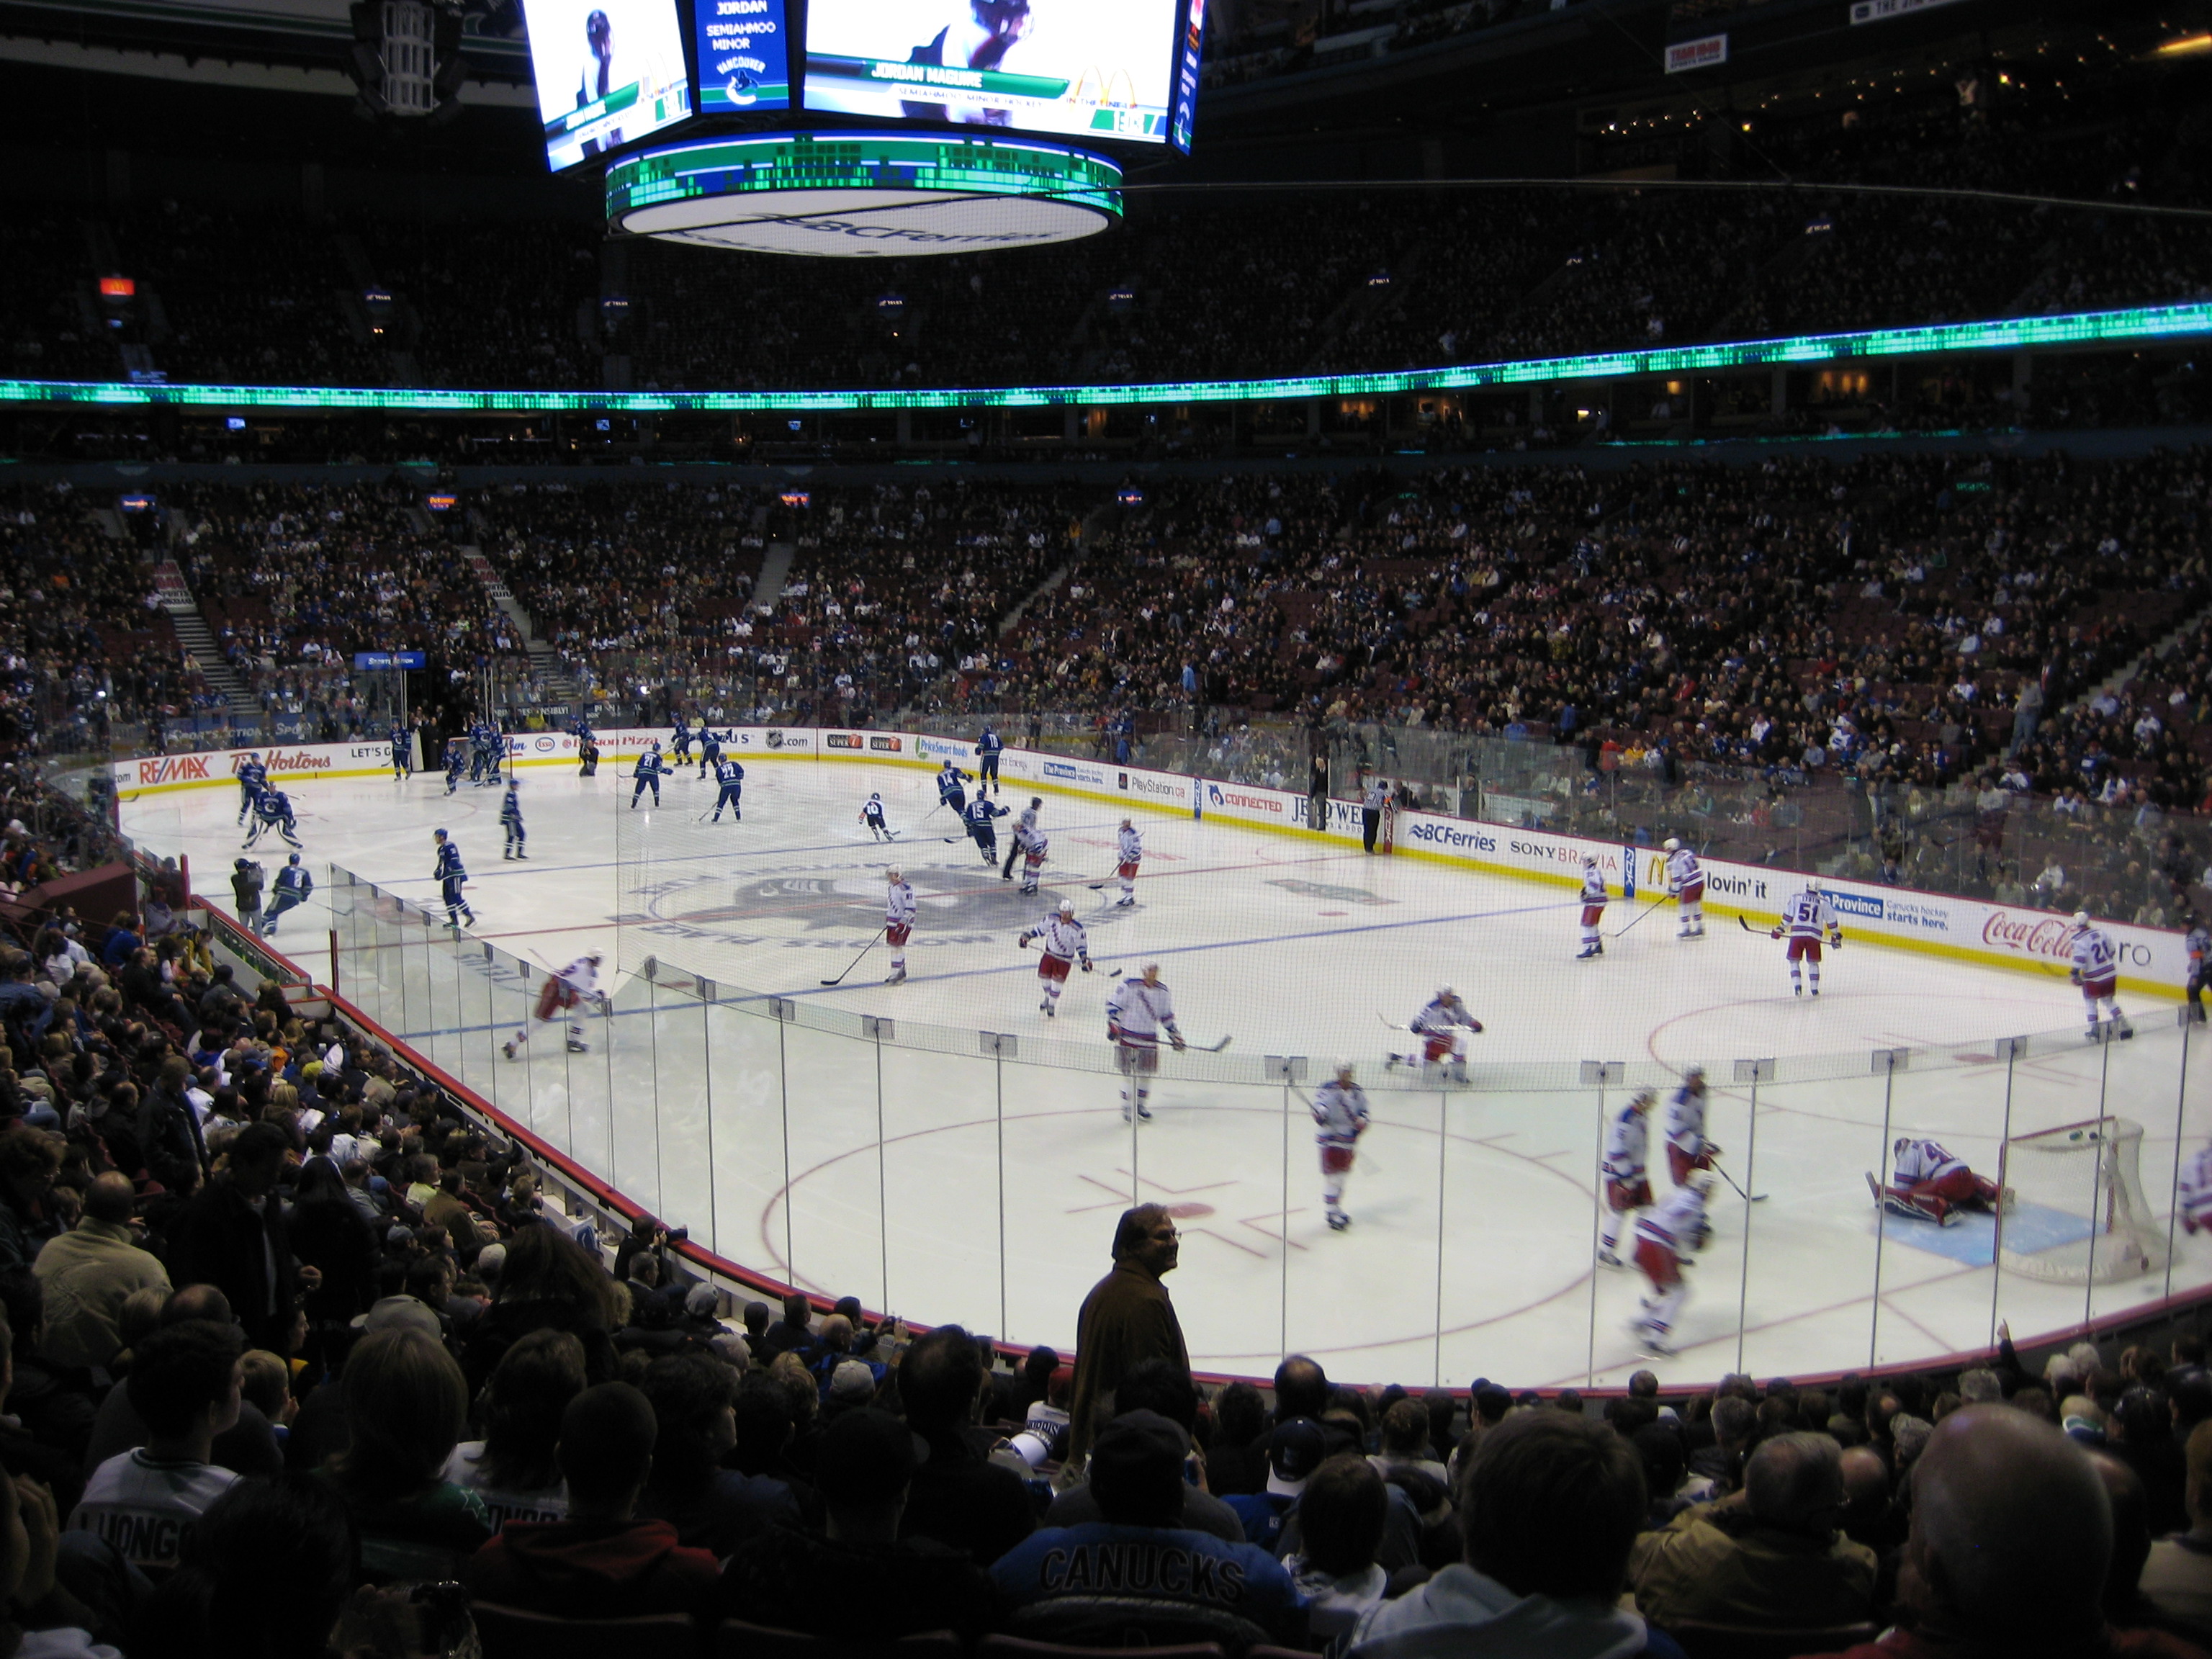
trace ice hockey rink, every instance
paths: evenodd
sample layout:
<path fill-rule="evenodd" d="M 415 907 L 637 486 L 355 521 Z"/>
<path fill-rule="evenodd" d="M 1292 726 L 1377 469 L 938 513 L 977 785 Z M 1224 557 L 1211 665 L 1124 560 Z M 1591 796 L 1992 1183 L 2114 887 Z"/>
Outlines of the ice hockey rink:
<path fill-rule="evenodd" d="M 1134 1198 L 1169 1205 L 1183 1237 L 1171 1288 L 1200 1370 L 1264 1373 L 1288 1350 L 1316 1353 L 1338 1378 L 1421 1385 L 1617 1383 L 1650 1359 L 1627 1328 L 1644 1285 L 1636 1273 L 1593 1264 L 1602 1122 L 1639 1084 L 1668 1087 L 1692 1063 L 1712 1076 L 1709 1128 L 1729 1175 L 1662 1377 L 1820 1373 L 1928 1359 L 1985 1346 L 2001 1319 L 2023 1339 L 2212 1283 L 2212 1244 L 2172 1231 L 2171 1261 L 2102 1284 L 2049 1284 L 1995 1265 L 1990 1218 L 1941 1229 L 1875 1212 L 1866 1182 L 1895 1135 L 1930 1135 L 1992 1175 L 2004 1139 L 2114 1113 L 2142 1124 L 2141 1189 L 2167 1232 L 2177 1160 L 2212 1132 L 2198 1037 L 2177 1026 L 2172 1001 L 2124 998 L 2139 1032 L 2130 1042 L 2084 1043 L 2078 994 L 2065 981 L 1861 942 L 1830 954 L 1820 999 L 1792 999 L 1779 945 L 1717 915 L 1702 939 L 1678 939 L 1672 908 L 1613 900 L 1603 957 L 1578 963 L 1571 890 L 1267 830 L 1140 810 L 1146 852 L 1134 908 L 1112 907 L 1115 807 L 1046 793 L 1051 860 L 1033 898 L 985 866 L 919 769 L 820 759 L 749 764 L 742 823 L 703 823 L 716 792 L 686 767 L 634 811 L 628 765 L 524 772 L 528 862 L 502 860 L 497 788 L 444 790 L 443 778 L 319 780 L 290 787 L 318 896 L 284 918 L 273 944 L 325 983 L 333 923 L 345 933 L 337 982 L 394 1031 L 631 1196 L 747 1268 L 878 1309 L 1068 1348 L 1083 1292 L 1106 1268 L 1115 1215 Z M 1159 963 L 1188 1040 L 1228 1049 L 1165 1059 L 1148 1125 L 1124 1123 L 1102 1017 L 1109 974 Z M 1310 1092 L 1340 1055 L 1356 1062 L 1376 1115 L 1346 1194 L 1350 1231 L 1327 1229 L 1306 1107 L 1268 1056 L 1304 1056 L 1297 1086 Z M 188 853 L 197 890 L 228 908 L 236 793 L 205 788 L 125 800 L 124 826 L 150 850 Z M 612 1013 L 586 1022 L 592 1053 L 568 1056 L 549 1029 L 514 1063 L 497 1058 L 546 970 L 594 949 L 607 957 Z M 1481 1021 L 1468 1089 L 1441 1088 L 1385 1064 L 1404 1021 L 1448 981 Z M 2074 1239 L 2094 1228 L 2094 1158 L 2035 1159 L 2013 1243 Z M 1065 898 L 1073 901 L 1100 972 L 1073 976 L 1056 1019 L 1040 1012 L 1035 956 L 1016 939 Z M 830 989 L 880 926 L 884 868 L 896 862 L 921 896 L 908 984 L 887 988 L 880 945 Z M 460 846 L 477 920 L 464 947 L 424 921 L 436 827 Z M 333 866 L 376 885 L 382 945 L 367 949 L 366 889 L 332 883 Z M 899 842 L 873 843 L 858 814 L 880 791 Z M 255 854 L 272 872 L 288 849 L 268 836 Z M 1655 1118 L 1655 1188 L 1667 1190 Z"/>

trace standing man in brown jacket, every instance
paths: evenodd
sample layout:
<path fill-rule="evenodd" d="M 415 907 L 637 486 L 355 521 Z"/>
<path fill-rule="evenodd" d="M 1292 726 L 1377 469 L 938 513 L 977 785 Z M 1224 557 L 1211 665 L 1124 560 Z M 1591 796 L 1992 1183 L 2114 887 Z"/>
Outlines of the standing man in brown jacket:
<path fill-rule="evenodd" d="M 1114 1393 L 1122 1378 L 1149 1360 L 1166 1359 L 1187 1374 L 1190 1361 L 1177 1316 L 1162 1278 L 1177 1267 L 1180 1234 L 1164 1206 L 1147 1203 L 1122 1212 L 1113 1243 L 1114 1268 L 1088 1293 L 1079 1316 L 1078 1347 L 1070 1408 L 1070 1461 L 1084 1456 L 1100 1426 L 1113 1415 Z"/>

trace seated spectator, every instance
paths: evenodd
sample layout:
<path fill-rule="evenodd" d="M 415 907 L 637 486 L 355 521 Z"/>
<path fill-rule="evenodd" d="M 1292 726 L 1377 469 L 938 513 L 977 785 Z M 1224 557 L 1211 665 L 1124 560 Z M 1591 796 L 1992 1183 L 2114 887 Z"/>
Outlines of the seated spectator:
<path fill-rule="evenodd" d="M 540 1330 L 526 1334 L 511 1346 L 495 1370 L 482 1403 L 485 1438 L 459 1443 L 445 1466 L 444 1479 L 477 1493 L 495 1530 L 510 1521 L 547 1522 L 565 1518 L 568 1501 L 555 1453 L 565 1407 L 586 1386 L 582 1345 L 568 1333 Z"/>
<path fill-rule="evenodd" d="M 122 1346 L 118 1320 L 122 1303 L 135 1291 L 150 1288 L 167 1293 L 171 1286 L 167 1270 L 155 1255 L 141 1247 L 131 1227 L 136 1194 L 128 1176 L 112 1171 L 95 1176 L 86 1193 L 84 1215 L 71 1231 L 50 1239 L 42 1246 L 32 1267 L 44 1291 L 46 1329 L 41 1353 L 57 1365 L 82 1369 L 106 1365 Z"/>
<path fill-rule="evenodd" d="M 1393 1403 L 1382 1415 L 1381 1449 L 1369 1460 L 1385 1478 L 1400 1470 L 1416 1470 L 1448 1483 L 1449 1478 L 1443 1464 L 1431 1455 L 1430 1412 L 1422 1401 L 1409 1396 Z"/>
<path fill-rule="evenodd" d="M 735 1375 L 721 1360 L 708 1355 L 684 1354 L 656 1358 L 645 1369 L 640 1385 L 659 1425 L 650 1479 L 636 1506 L 640 1516 L 667 1522 L 685 1547 L 705 1549 L 719 1559 L 773 1525 L 798 1525 L 801 1516 L 787 1482 L 765 1476 L 750 1476 L 720 1466 L 736 1443 Z"/>
<path fill-rule="evenodd" d="M 876 1642 L 945 1628 L 971 1640 L 992 1624 L 998 1600 L 990 1579 L 963 1555 L 929 1539 L 899 1539 L 901 1515 L 916 1464 L 915 1437 L 903 1424 L 879 1409 L 862 1408 L 842 1413 L 825 1428 L 817 1457 L 815 1474 L 826 1510 L 826 1523 L 819 1537 L 783 1523 L 738 1547 L 725 1566 L 715 1603 L 719 1616 L 840 1639 L 863 1630 Z"/>
<path fill-rule="evenodd" d="M 216 1437 L 237 1424 L 240 1403 L 242 1344 L 235 1328 L 194 1319 L 159 1330 L 136 1350 L 127 1385 L 132 1407 L 150 1431 L 147 1445 L 112 1456 L 94 1469 L 67 1524 L 97 1534 L 139 1571 L 164 1576 L 178 1564 L 182 1540 L 192 1525 L 240 1477 L 210 1462 Z"/>
<path fill-rule="evenodd" d="M 1638 1609 L 1662 1626 L 1675 1622 L 1796 1627 L 1841 1626 L 1867 1618 L 1876 1572 L 1874 1553 L 1837 1532 L 1845 1500 L 1839 1448 L 1825 1434 L 1783 1434 L 1764 1442 L 1747 1462 L 1742 1493 L 1684 1512 L 1662 1530 L 1639 1537 L 1631 1559 L 1630 1577 Z"/>
<path fill-rule="evenodd" d="M 136 1618 L 128 1648 L 132 1659 L 270 1659 L 320 1652 L 356 1579 L 356 1542 L 343 1504 L 325 1481 L 295 1474 L 273 1480 L 240 1480 L 211 1505 L 184 1538 L 179 1566 L 155 1592 Z"/>
<path fill-rule="evenodd" d="M 0 1133 L 0 1267 L 17 1265 L 30 1267 L 42 1249 L 58 1231 L 51 1210 L 54 1176 L 61 1167 L 64 1143 L 58 1136 L 18 1123 Z"/>
<path fill-rule="evenodd" d="M 1370 1461 L 1342 1453 L 1322 1462 L 1299 1498 L 1300 1547 L 1283 1560 L 1307 1609 L 1309 1635 L 1314 1641 L 1331 1641 L 1349 1632 L 1366 1613 L 1382 1601 L 1389 1574 L 1376 1561 L 1389 1508 L 1389 1490 Z M 1411 1404 L 1420 1413 L 1424 1439 L 1427 1431 L 1426 1412 L 1417 1401 L 1401 1401 L 1391 1408 Z"/>
<path fill-rule="evenodd" d="M 1091 1450 L 1089 1471 L 1102 1518 L 1075 1528 L 1042 1529 L 1005 1553 L 991 1569 L 1000 1593 L 1018 1609 L 1067 1598 L 1105 1596 L 1152 1601 L 1167 1617 L 1177 1607 L 1234 1615 L 1279 1640 L 1292 1634 L 1297 1623 L 1297 1593 L 1281 1565 L 1257 1545 L 1230 1542 L 1180 1527 L 1184 1464 L 1191 1446 L 1182 1428 L 1156 1413 L 1141 1410 L 1115 1416 L 1103 1427 Z M 1075 1639 L 1075 1630 L 1054 1626 L 1059 1639 Z"/>
<path fill-rule="evenodd" d="M 455 1559 L 477 1549 L 492 1532 L 479 1496 L 443 1478 L 467 1413 L 468 1397 L 459 1367 L 440 1343 L 418 1329 L 392 1328 L 368 1334 L 349 1353 L 340 1381 L 350 1443 L 322 1471 L 344 1501 L 362 1536 L 363 1568 L 398 1577 L 449 1574 Z"/>
<path fill-rule="evenodd" d="M 2058 1659 L 2198 1659 L 2199 1650 L 2162 1632 L 2111 1629 L 2103 1613 L 2113 1536 L 2109 1500 L 2088 1456 L 2056 1428 L 2009 1407 L 1982 1405 L 1954 1413 L 1936 1427 L 1915 1472 L 1913 1510 L 1899 1585 L 1914 1626 L 1847 1650 L 1851 1659 L 1954 1659 L 1954 1656 L 2030 1652 Z"/>
<path fill-rule="evenodd" d="M 627 1383 L 613 1382 L 585 1389 L 563 1412 L 556 1455 L 569 1494 L 566 1520 L 511 1522 L 463 1565 L 463 1578 L 477 1600 L 564 1617 L 609 1619 L 701 1609 L 716 1586 L 719 1564 L 709 1552 L 682 1546 L 670 1522 L 637 1517 L 635 1509 L 653 1462 L 657 1423 L 644 1394 Z"/>
<path fill-rule="evenodd" d="M 1647 1504 L 1641 1471 L 1633 1450 L 1606 1425 L 1560 1412 L 1537 1410 L 1515 1413 L 1482 1433 L 1464 1471 L 1461 1516 L 1465 1556 L 1402 1597 L 1370 1610 L 1345 1640 L 1346 1659 L 1450 1659 L 1462 1655 L 1579 1655 L 1589 1659 L 1623 1659 L 1647 1650 L 1644 1620 L 1615 1605 Z"/>
<path fill-rule="evenodd" d="M 1177 1424 L 1188 1437 L 1196 1422 L 1197 1390 L 1187 1375 L 1168 1359 L 1154 1359 L 1139 1365 L 1123 1377 L 1115 1394 L 1115 1415 L 1133 1410 L 1152 1410 Z M 1237 1510 L 1196 1484 L 1186 1481 L 1183 1490 L 1183 1510 L 1178 1526 L 1206 1532 L 1231 1542 L 1248 1541 L 1243 1520 Z M 1086 1483 L 1063 1491 L 1054 1499 L 1041 1524 L 1048 1527 L 1073 1527 L 1100 1519 L 1097 1496 Z"/>
<path fill-rule="evenodd" d="M 909 1429 L 927 1445 L 927 1456 L 913 1478 L 900 1534 L 902 1539 L 927 1538 L 964 1553 L 980 1565 L 988 1565 L 1032 1532 L 1035 1512 L 1023 1478 L 990 1462 L 969 1437 L 989 1384 L 972 1335 L 958 1326 L 942 1326 L 915 1340 L 899 1368 L 899 1389 Z"/>
<path fill-rule="evenodd" d="M 1717 1494 L 1724 1495 L 1737 1489 L 1741 1484 L 1743 1448 L 1756 1422 L 1756 1410 L 1749 1401 L 1731 1394 L 1713 1401 L 1711 1418 L 1711 1442 L 1692 1451 L 1688 1459 L 1688 1473 L 1712 1480 Z"/>
<path fill-rule="evenodd" d="M 1239 1382 L 1226 1386 L 1215 1401 L 1213 1438 L 1206 1452 L 1207 1486 L 1217 1497 L 1256 1494 L 1264 1487 L 1268 1470 L 1266 1437 L 1267 1420 L 1265 1398 L 1254 1384 Z"/>
<path fill-rule="evenodd" d="M 2154 1543 L 2140 1581 L 2141 1592 L 2175 1631 L 2202 1645 L 2212 1642 L 2212 1423 L 2200 1423 L 2191 1431 L 2186 1444 L 2186 1502 L 2191 1522 L 2189 1529 Z"/>
<path fill-rule="evenodd" d="M 1325 1435 L 1319 1424 L 1299 1417 L 1279 1421 L 1267 1438 L 1268 1470 L 1263 1492 L 1225 1500 L 1243 1524 L 1245 1540 L 1274 1553 L 1286 1516 L 1292 1510 L 1309 1479 L 1328 1454 Z"/>
<path fill-rule="evenodd" d="M 2185 1450 L 2173 1434 L 2172 1407 L 2162 1388 L 2136 1384 L 2123 1391 L 2106 1421 L 2106 1440 L 2112 1455 L 2134 1469 L 2143 1483 L 2150 1507 L 2149 1523 L 2154 1537 L 2185 1530 L 2191 1524 L 2185 1498 L 2186 1475 Z"/>
<path fill-rule="evenodd" d="M 219 1434 L 214 1444 L 213 1462 L 241 1476 L 274 1476 L 284 1468 L 284 1457 L 270 1421 L 250 1400 L 242 1400 L 236 1425 Z M 132 1404 L 128 1388 L 111 1388 L 99 1407 L 86 1455 L 86 1472 L 121 1452 L 148 1443 L 149 1429 Z M 212 1285 L 194 1285 L 175 1293 L 159 1306 L 151 1322 L 152 1329 L 161 1329 L 189 1321 L 204 1320 L 236 1329 L 227 1299 Z M 138 1300 L 134 1296 L 121 1311 L 120 1324 L 133 1355 L 140 1340 L 132 1338 L 132 1304 Z"/>
<path fill-rule="evenodd" d="M 783 1318 L 764 1330 L 762 1344 L 755 1344 L 755 1358 L 764 1364 L 785 1352 L 799 1352 L 804 1359 L 815 1340 L 810 1328 L 812 1314 L 810 1300 L 802 1293 L 793 1292 L 783 1298 Z"/>

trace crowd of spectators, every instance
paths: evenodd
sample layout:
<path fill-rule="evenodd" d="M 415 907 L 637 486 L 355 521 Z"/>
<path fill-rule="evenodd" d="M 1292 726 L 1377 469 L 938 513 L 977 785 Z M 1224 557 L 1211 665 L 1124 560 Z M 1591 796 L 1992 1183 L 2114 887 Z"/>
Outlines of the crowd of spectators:
<path fill-rule="evenodd" d="M 118 379 L 127 370 L 199 381 L 535 388 L 732 389 L 1206 379 L 1405 367 L 2192 299 L 2203 293 L 2207 229 L 2198 221 L 2129 210 L 2193 200 L 2196 133 L 2157 97 L 2119 74 L 2012 85 L 1993 106 L 1996 76 L 1977 72 L 1968 103 L 1946 85 L 1903 91 L 1851 118 L 1763 118 L 1740 144 L 1729 182 L 1773 180 L 1771 191 L 1658 186 L 1155 191 L 1133 195 L 1111 234 L 1052 247 L 904 261 L 812 261 L 801 284 L 785 258 L 640 240 L 603 259 L 598 225 L 552 221 L 449 226 L 353 215 L 343 227 L 166 204 L 107 223 L 56 213 L 19 226 L 20 269 L 0 307 L 17 370 L 42 377 Z M 1948 185 L 2071 200 L 2072 207 L 1911 195 L 1936 176 Z M 100 301 L 93 279 L 116 273 L 137 283 L 130 300 Z M 1992 401 L 1978 418 L 2024 418 Z"/>

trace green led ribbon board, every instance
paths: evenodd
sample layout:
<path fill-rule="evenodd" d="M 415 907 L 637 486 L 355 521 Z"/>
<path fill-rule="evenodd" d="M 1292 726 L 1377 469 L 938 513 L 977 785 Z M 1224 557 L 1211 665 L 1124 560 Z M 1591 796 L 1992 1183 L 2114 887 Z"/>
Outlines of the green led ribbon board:
<path fill-rule="evenodd" d="M 751 251 L 836 258 L 902 258 L 1067 241 L 1103 231 L 1121 213 L 1120 168 L 1103 157 L 1050 143 L 1000 137 L 859 133 L 742 136 L 656 148 L 611 165 L 605 179 L 609 224 L 630 234 Z"/>
<path fill-rule="evenodd" d="M 420 388 L 337 388 L 0 380 L 0 403 L 337 412 L 351 410 L 432 414 L 611 414 L 884 411 L 1006 407 L 1148 405 L 1279 400 L 1466 390 L 1987 351 L 2131 345 L 2212 335 L 2212 301 L 2170 306 L 1684 346 L 1402 371 L 1258 380 L 1060 386 L 660 392 L 476 391 Z"/>

